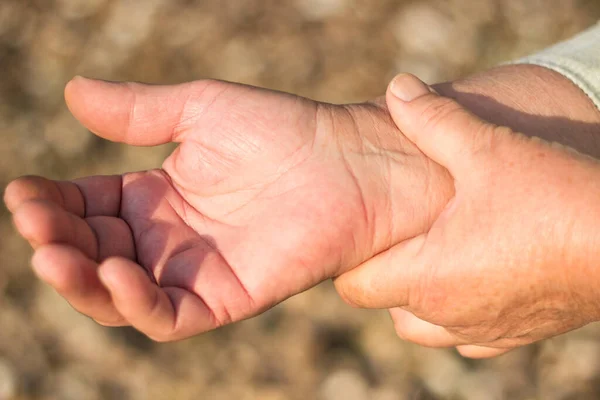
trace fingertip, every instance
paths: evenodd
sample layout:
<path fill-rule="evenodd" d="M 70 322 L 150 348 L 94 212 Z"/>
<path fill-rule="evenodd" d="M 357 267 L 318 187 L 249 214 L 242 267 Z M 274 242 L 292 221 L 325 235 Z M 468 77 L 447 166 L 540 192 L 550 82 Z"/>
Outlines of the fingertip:
<path fill-rule="evenodd" d="M 93 88 L 94 86 L 99 87 L 112 83 L 117 83 L 104 80 L 85 77 L 80 75 L 75 75 L 65 86 L 65 99 L 72 98 L 72 95 L 85 94 L 86 91 Z"/>
<path fill-rule="evenodd" d="M 117 258 L 112 257 L 107 259 L 99 265 L 97 273 L 100 280 L 103 285 L 110 291 L 118 289 L 120 268 L 119 261 Z"/>
<path fill-rule="evenodd" d="M 118 296 L 121 296 L 126 293 L 134 293 L 137 289 L 144 288 L 150 281 L 147 275 L 142 269 L 142 267 L 127 259 L 120 257 L 110 257 L 100 264 L 97 271 L 99 279 L 106 288 L 112 293 Z"/>
<path fill-rule="evenodd" d="M 433 90 L 418 78 L 412 74 L 402 73 L 393 78 L 388 87 L 386 95 L 386 103 L 391 116 L 399 130 L 411 141 L 416 142 L 416 137 L 420 132 L 420 128 L 416 127 L 419 123 L 420 113 L 415 113 L 418 107 L 412 102 L 434 92 Z"/>
<path fill-rule="evenodd" d="M 85 85 L 87 79 L 79 75 L 77 75 L 70 80 L 65 86 L 64 93 L 64 97 L 68 108 L 72 111 L 71 107 L 73 103 L 73 100 L 77 97 L 77 93 L 80 92 L 82 85 Z"/>
<path fill-rule="evenodd" d="M 37 277 L 46 282 L 50 284 L 54 282 L 53 266 L 51 252 L 47 247 L 42 247 L 36 250 L 32 257 L 31 262 L 32 268 Z"/>
<path fill-rule="evenodd" d="M 76 77 L 65 86 L 65 100 L 73 116 L 93 133 L 108 140 L 139 146 L 154 146 L 171 142 L 175 131 L 191 98 L 200 105 L 215 100 L 214 92 L 206 93 L 201 89 L 207 87 L 207 82 L 200 85 L 194 83 L 172 86 L 158 86 L 124 82 L 115 82 Z"/>
<path fill-rule="evenodd" d="M 129 325 L 115 308 L 110 295 L 104 286 L 99 282 L 97 274 L 97 264 L 76 248 L 67 245 L 57 244 L 40 246 L 32 258 L 32 266 L 37 276 L 52 287 L 72 305 L 78 311 L 89 316 L 104 325 L 115 326 Z"/>
<path fill-rule="evenodd" d="M 222 324 L 199 296 L 179 287 L 160 287 L 156 285 L 141 266 L 129 260 L 121 258 L 112 258 L 106 260 L 99 268 L 97 272 L 100 279 L 108 291 L 115 309 L 131 325 L 154 340 L 161 342 L 179 340 L 203 332 L 214 329 Z"/>
<path fill-rule="evenodd" d="M 31 242 L 34 237 L 34 230 L 35 226 L 32 222 L 32 217 L 31 213 L 33 209 L 29 201 L 21 204 L 14 210 L 12 218 L 15 227 L 21 236 Z"/>
<path fill-rule="evenodd" d="M 407 74 L 401 74 L 395 78 L 390 85 L 386 97 L 387 104 L 392 118 L 401 132 L 429 158 L 449 170 L 453 177 L 473 168 L 471 155 L 476 154 L 482 144 L 487 143 L 479 133 L 487 123 L 470 112 L 452 98 L 437 95 L 435 91 L 413 75 Z"/>
<path fill-rule="evenodd" d="M 71 268 L 65 268 L 69 255 L 74 256 L 75 249 L 62 245 L 51 244 L 42 246 L 37 249 L 32 257 L 31 262 L 32 268 L 37 276 L 42 280 L 50 285 L 60 292 L 65 291 L 71 287 L 78 286 L 80 280 L 78 274 L 78 270 Z M 75 253 L 75 256 L 79 255 Z"/>
<path fill-rule="evenodd" d="M 392 80 L 389 86 L 389 92 L 393 97 L 402 101 L 403 102 L 410 102 L 427 94 L 432 93 L 432 89 L 426 84 L 414 75 L 407 73 L 401 73 Z"/>
<path fill-rule="evenodd" d="M 409 289 L 414 283 L 418 276 L 417 271 L 423 267 L 425 260 L 422 256 L 422 250 L 426 241 L 427 234 L 422 234 L 400 243 L 366 261 L 362 264 L 339 276 L 334 281 L 335 287 L 342 299 L 348 304 L 354 307 L 369 308 L 386 308 L 404 306 L 408 305 Z M 405 267 L 410 264 L 412 268 Z"/>
<path fill-rule="evenodd" d="M 9 212 L 14 213 L 17 206 L 17 201 L 18 185 L 16 180 L 12 181 L 6 186 L 3 197 L 3 201 L 5 205 Z"/>
<path fill-rule="evenodd" d="M 22 176 L 10 182 L 7 186 L 4 193 L 4 202 L 8 210 L 13 213 L 18 209 L 21 204 L 28 200 L 38 198 L 46 198 L 53 199 L 61 195 L 55 191 L 52 193 L 52 186 L 47 184 L 48 179 L 37 176 Z"/>
<path fill-rule="evenodd" d="M 80 75 L 76 75 L 68 82 L 67 83 L 65 87 L 65 91 L 67 91 L 79 82 L 85 81 L 86 79 L 86 78 Z"/>
<path fill-rule="evenodd" d="M 103 80 L 85 77 L 80 75 L 75 75 L 65 86 L 65 98 L 69 97 L 73 94 L 78 94 L 86 91 L 92 87 L 95 86 L 101 85 L 109 82 Z"/>
<path fill-rule="evenodd" d="M 452 347 L 463 343 L 462 341 L 449 332 L 442 326 L 436 325 L 420 318 L 408 311 L 398 308 L 390 309 L 390 312 L 396 333 L 401 339 L 427 347 L 438 348 Z"/>
<path fill-rule="evenodd" d="M 52 225 L 53 211 L 45 200 L 29 200 L 21 203 L 13 213 L 13 222 L 18 232 L 31 243 L 34 248 L 37 248 L 39 244 L 46 244 L 52 237 Z"/>
<path fill-rule="evenodd" d="M 338 277 L 333 280 L 334 286 L 336 290 L 342 301 L 351 307 L 356 308 L 365 308 L 365 300 L 363 302 L 362 291 L 357 289 L 352 278 L 351 272 L 348 272 Z"/>
<path fill-rule="evenodd" d="M 95 134 L 104 138 L 117 141 L 121 140 L 122 128 L 126 125 L 130 109 L 130 98 L 127 91 L 123 89 L 123 85 L 111 84 L 105 81 L 76 76 L 65 86 L 64 95 L 67 106 L 73 116 L 83 125 Z"/>
<path fill-rule="evenodd" d="M 466 358 L 475 359 L 485 359 L 497 357 L 501 355 L 506 354 L 513 349 L 495 348 L 482 346 L 472 345 L 463 345 L 461 346 L 457 346 L 456 348 L 460 355 Z"/>
<path fill-rule="evenodd" d="M 134 327 L 156 341 L 169 341 L 174 339 L 171 334 L 174 318 L 174 313 L 171 303 L 168 299 L 166 293 L 162 292 L 157 286 L 152 285 L 148 278 L 143 272 L 140 266 L 128 260 L 119 258 L 109 258 L 98 268 L 98 277 L 109 293 L 114 306 L 118 313 Z"/>

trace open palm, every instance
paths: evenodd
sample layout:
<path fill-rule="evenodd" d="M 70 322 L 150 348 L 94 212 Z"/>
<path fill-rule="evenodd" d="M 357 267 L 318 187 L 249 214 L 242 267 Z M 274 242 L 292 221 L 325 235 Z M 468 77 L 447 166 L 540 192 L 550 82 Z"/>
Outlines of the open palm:
<path fill-rule="evenodd" d="M 327 105 L 290 95 L 217 81 L 202 81 L 174 86 L 148 86 L 137 84 L 114 84 L 75 78 L 66 89 L 67 102 L 74 115 L 93 132 L 110 140 L 145 146 L 176 142 L 180 144 L 159 169 L 116 176 L 88 177 L 69 182 L 56 182 L 37 177 L 21 178 L 8 186 L 4 197 L 20 233 L 37 249 L 32 262 L 39 276 L 57 289 L 76 309 L 107 325 L 132 325 L 156 340 L 177 340 L 254 315 L 326 279 L 338 276 L 399 242 L 426 231 L 452 193 L 452 184 L 445 170 L 426 158 L 398 132 L 384 108 L 374 103 L 348 106 Z"/>

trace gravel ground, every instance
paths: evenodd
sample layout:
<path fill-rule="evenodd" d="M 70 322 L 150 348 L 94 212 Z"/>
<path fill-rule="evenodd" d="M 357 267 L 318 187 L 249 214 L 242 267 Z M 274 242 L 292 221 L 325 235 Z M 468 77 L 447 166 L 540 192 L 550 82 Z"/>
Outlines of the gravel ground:
<path fill-rule="evenodd" d="M 528 53 L 580 31 L 600 18 L 599 0 L 441 0 L 437 1 L 341 0 L 0 0 L 0 175 L 0 186 L 19 175 L 34 173 L 59 178 L 112 173 L 156 167 L 171 148 L 134 149 L 102 142 L 80 127 L 68 113 L 62 98 L 63 85 L 75 74 L 110 79 L 170 83 L 208 77 L 225 79 L 289 91 L 321 100 L 336 102 L 360 101 L 382 94 L 389 79 L 399 70 L 411 71 L 431 82 L 455 78 Z M 49 288 L 36 282 L 28 265 L 31 250 L 14 235 L 7 212 L 0 210 L 0 400 L 19 399 L 263 399 L 380 400 L 413 399 L 600 399 L 600 328 L 596 325 L 487 361 L 466 361 L 450 350 L 431 350 L 409 345 L 396 338 L 386 313 L 351 310 L 338 299 L 328 283 L 288 301 L 257 318 L 179 343 L 157 345 L 131 329 L 105 329 L 76 313 Z"/>

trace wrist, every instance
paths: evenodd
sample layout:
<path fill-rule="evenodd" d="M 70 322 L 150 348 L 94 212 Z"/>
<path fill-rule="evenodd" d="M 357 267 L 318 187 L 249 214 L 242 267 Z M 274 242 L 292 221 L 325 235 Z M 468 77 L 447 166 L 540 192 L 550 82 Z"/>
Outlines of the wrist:
<path fill-rule="evenodd" d="M 442 95 L 453 98 L 480 117 L 495 124 L 508 126 L 515 130 L 531 136 L 536 136 L 548 141 L 558 142 L 600 159 L 600 146 L 597 139 L 600 131 L 600 112 L 586 94 L 567 78 L 558 73 L 543 67 L 524 64 L 502 66 L 452 82 L 434 85 L 435 89 Z"/>

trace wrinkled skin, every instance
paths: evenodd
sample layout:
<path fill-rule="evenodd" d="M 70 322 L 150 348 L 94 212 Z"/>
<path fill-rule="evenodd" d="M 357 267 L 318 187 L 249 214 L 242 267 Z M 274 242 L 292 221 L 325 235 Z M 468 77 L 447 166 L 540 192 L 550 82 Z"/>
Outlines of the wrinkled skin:
<path fill-rule="evenodd" d="M 521 134 L 509 128 L 492 124 L 478 118 L 452 99 L 437 95 L 414 77 L 406 75 L 397 78 L 388 90 L 387 103 L 397 125 L 426 155 L 448 169 L 454 180 L 455 194 L 427 232 L 397 245 L 338 278 L 336 284 L 338 291 L 349 302 L 362 307 L 390 308 L 399 337 L 424 345 L 436 347 L 457 347 L 463 354 L 474 357 L 498 355 L 511 349 L 560 334 L 600 319 L 599 294 L 597 287 L 600 211 L 596 205 L 600 200 L 600 161 L 565 146 Z M 588 120 L 599 120 L 600 114 L 593 108 Z M 592 124 L 596 135 L 600 133 L 600 124 Z"/>
<path fill-rule="evenodd" d="M 107 177 L 87 177 L 68 182 L 57 182 L 38 177 L 24 177 L 11 183 L 5 193 L 5 203 L 13 213 L 17 229 L 37 249 L 32 262 L 38 275 L 66 298 L 76 309 L 105 325 L 132 325 L 157 341 L 179 340 L 254 315 L 329 278 L 336 277 L 395 244 L 423 233 L 453 194 L 452 183 L 446 170 L 428 159 L 398 131 L 382 104 L 372 103 L 344 106 L 327 105 L 286 94 L 217 81 L 202 81 L 174 86 L 150 86 L 99 82 L 76 78 L 66 88 L 66 100 L 74 116 L 93 132 L 109 140 L 144 146 L 173 142 L 180 144 L 159 169 Z"/>
<path fill-rule="evenodd" d="M 430 346 L 458 346 L 463 356 L 488 358 L 515 346 L 570 329 L 590 319 L 591 310 L 582 318 L 513 343 L 497 342 L 522 330 L 529 319 L 497 319 L 500 330 L 490 331 L 485 319 L 466 313 L 457 316 L 447 312 L 458 298 L 474 312 L 485 312 L 487 306 L 510 300 L 516 286 L 510 278 L 494 292 L 463 291 L 464 282 L 476 289 L 503 271 L 490 268 L 487 274 L 473 274 L 473 263 L 457 263 L 454 253 L 464 244 L 449 245 L 444 261 L 454 261 L 452 279 L 432 274 L 419 274 L 414 262 L 389 263 L 389 273 L 365 273 L 374 262 L 392 258 L 403 247 L 424 237 L 454 194 L 453 177 L 437 163 L 429 160 L 398 131 L 381 102 L 342 106 L 320 104 L 288 95 L 219 82 L 205 81 L 170 87 L 151 87 L 134 84 L 107 84 L 76 79 L 66 89 L 67 102 L 77 119 L 102 137 L 135 145 L 152 145 L 174 141 L 182 144 L 165 162 L 162 170 L 111 177 L 89 177 L 70 182 L 55 182 L 37 177 L 22 178 L 10 184 L 4 195 L 19 232 L 35 246 L 34 269 L 78 310 L 106 325 L 132 325 L 159 341 L 180 339 L 253 315 L 329 277 L 335 277 L 338 290 L 349 303 L 369 307 L 395 307 L 404 302 L 389 300 L 410 290 L 422 300 L 412 309 L 391 309 L 397 333 L 404 339 Z M 437 91 L 454 98 L 481 118 L 523 133 L 562 143 L 594 157 L 600 157 L 597 140 L 600 118 L 590 99 L 564 77 L 540 67 L 520 65 L 497 68 L 460 81 L 435 86 Z M 586 292 L 578 298 L 595 299 L 587 284 L 568 293 Z M 387 291 L 371 289 L 378 276 L 389 285 Z M 443 326 L 455 325 L 458 317 L 466 330 L 447 329 Z M 430 318 L 426 306 L 445 310 Z M 391 109 L 400 127 L 406 116 Z M 527 310 L 516 306 L 513 316 Z"/>

